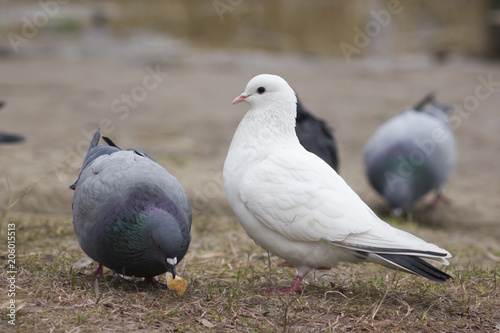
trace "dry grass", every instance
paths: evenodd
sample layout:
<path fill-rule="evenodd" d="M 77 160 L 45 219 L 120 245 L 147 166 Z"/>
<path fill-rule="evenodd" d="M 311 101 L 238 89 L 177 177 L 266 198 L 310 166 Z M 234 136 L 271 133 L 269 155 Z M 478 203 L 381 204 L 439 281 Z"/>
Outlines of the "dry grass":
<path fill-rule="evenodd" d="M 436 332 L 498 331 L 500 324 L 499 272 L 475 266 L 452 267 L 447 270 L 454 278 L 452 282 L 440 284 L 402 273 L 397 273 L 372 265 L 343 265 L 314 280 L 311 273 L 300 294 L 284 295 L 266 292 L 267 287 L 286 286 L 292 282 L 295 270 L 282 265 L 280 258 L 272 257 L 273 265 L 269 272 L 266 253 L 251 242 L 235 220 L 226 216 L 198 216 L 194 222 L 193 241 L 189 254 L 179 268 L 179 272 L 189 283 L 187 292 L 181 297 L 163 288 L 146 285 L 132 279 L 123 279 L 109 271 L 97 282 L 91 273 L 95 266 L 72 270 L 72 264 L 84 255 L 78 247 L 72 228 L 70 216 L 39 216 L 18 214 L 7 218 L 9 223 L 16 223 L 18 251 L 17 300 L 18 309 L 16 329 L 20 331 L 61 331 L 74 332 L 139 330 L 169 332 L 203 331 L 226 332 L 256 331 L 261 332 L 327 331 L 373 332 L 404 331 Z M 2 292 L 0 303 L 5 303 L 6 292 Z M 0 329 L 4 331 L 6 320 L 2 320 Z M 6 261 L 6 253 L 2 251 L 2 261 Z M 2 238 L 6 237 L 4 228 Z"/>

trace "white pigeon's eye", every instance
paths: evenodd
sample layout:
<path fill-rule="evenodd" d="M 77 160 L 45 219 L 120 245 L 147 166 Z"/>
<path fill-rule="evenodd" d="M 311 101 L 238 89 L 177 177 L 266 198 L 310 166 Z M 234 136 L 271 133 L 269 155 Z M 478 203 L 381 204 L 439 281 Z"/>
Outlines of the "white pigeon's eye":
<path fill-rule="evenodd" d="M 257 93 L 259 94 L 263 94 L 266 90 L 264 87 L 260 87 L 257 89 Z"/>

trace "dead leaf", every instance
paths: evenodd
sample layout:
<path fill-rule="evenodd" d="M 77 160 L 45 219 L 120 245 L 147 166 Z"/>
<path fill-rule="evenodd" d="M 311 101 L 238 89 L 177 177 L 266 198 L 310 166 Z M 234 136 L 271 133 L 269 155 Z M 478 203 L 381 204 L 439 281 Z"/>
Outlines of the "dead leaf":
<path fill-rule="evenodd" d="M 202 325 L 209 328 L 213 328 L 215 325 L 208 320 L 203 318 L 200 321 Z"/>
<path fill-rule="evenodd" d="M 83 257 L 85 258 L 81 258 L 72 264 L 72 268 L 75 269 L 83 268 L 89 266 L 93 264 L 93 260 L 88 257 Z"/>

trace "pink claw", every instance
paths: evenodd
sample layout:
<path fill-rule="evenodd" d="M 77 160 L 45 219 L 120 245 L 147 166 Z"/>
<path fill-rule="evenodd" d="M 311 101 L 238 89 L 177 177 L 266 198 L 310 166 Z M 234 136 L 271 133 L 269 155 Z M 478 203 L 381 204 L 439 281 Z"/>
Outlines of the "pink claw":
<path fill-rule="evenodd" d="M 281 290 L 271 289 L 273 288 L 267 288 L 266 291 L 271 292 L 287 293 L 292 292 L 296 292 L 300 291 L 299 288 L 304 276 L 297 275 L 297 276 L 294 280 L 290 288 L 285 289 Z"/>
<path fill-rule="evenodd" d="M 436 193 L 436 197 L 435 198 L 432 202 L 430 207 L 432 208 L 430 209 L 435 209 L 439 202 L 442 202 L 449 205 L 450 203 L 451 205 L 452 200 L 445 195 L 442 191 L 440 191 Z"/>
<path fill-rule="evenodd" d="M 103 266 L 102 264 L 98 264 L 98 266 L 93 273 L 94 276 L 99 277 L 103 276 Z"/>

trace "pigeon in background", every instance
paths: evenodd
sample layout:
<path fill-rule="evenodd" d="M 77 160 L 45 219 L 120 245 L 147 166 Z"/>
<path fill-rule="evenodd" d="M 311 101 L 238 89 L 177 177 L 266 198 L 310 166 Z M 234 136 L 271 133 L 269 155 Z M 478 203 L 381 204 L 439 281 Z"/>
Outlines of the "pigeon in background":
<path fill-rule="evenodd" d="M 189 200 L 183 188 L 177 179 L 168 172 L 143 150 L 136 148 L 121 151 L 109 138 L 104 138 L 110 146 L 98 145 L 101 130 L 97 130 L 92 139 L 83 163 L 83 167 L 77 180 L 70 188 L 75 190 L 72 204 L 74 229 L 83 252 L 100 264 L 93 274 L 100 276 L 103 272 L 103 265 L 120 274 L 129 276 L 144 277 L 146 281 L 155 284 L 159 283 L 154 277 L 169 271 L 175 279 L 177 265 L 184 257 L 190 244 L 191 238 L 190 234 L 192 218 L 192 212 Z"/>
<path fill-rule="evenodd" d="M 437 104 L 434 95 L 429 94 L 411 110 L 407 110 L 382 124 L 364 146 L 364 160 L 367 176 L 370 183 L 377 192 L 387 200 L 393 215 L 399 216 L 408 211 L 416 201 L 433 189 L 437 194 L 432 207 L 445 198 L 443 194 L 443 188 L 455 167 L 457 158 L 457 149 L 455 137 L 447 118 L 452 108 Z"/>
<path fill-rule="evenodd" d="M 338 152 L 336 142 L 331 130 L 325 121 L 316 117 L 306 109 L 305 109 L 300 100 L 297 100 L 297 113 L 295 130 L 299 140 L 306 150 L 315 154 L 321 158 L 335 170 L 339 173 L 339 163 Z"/>
<path fill-rule="evenodd" d="M 24 140 L 24 137 L 14 134 L 0 133 L 0 143 L 11 143 L 20 142 Z M 1 101 L 0 102 L 0 110 L 5 104 L 5 102 Z"/>
<path fill-rule="evenodd" d="M 333 266 L 340 262 L 372 262 L 391 268 L 419 275 L 438 282 L 443 282 L 452 277 L 427 262 L 421 258 L 447 265 L 451 255 L 448 251 L 391 226 L 377 217 L 372 211 L 332 168 L 320 158 L 304 149 L 295 134 L 296 96 L 291 87 L 279 76 L 263 74 L 251 79 L 245 90 L 233 103 L 247 102 L 251 107 L 239 125 L 234 135 L 224 164 L 223 181 L 227 199 L 236 216 L 250 237 L 262 248 L 277 255 L 297 268 L 298 274 L 291 287 L 280 292 L 296 292 L 305 275 L 315 268 Z"/>

